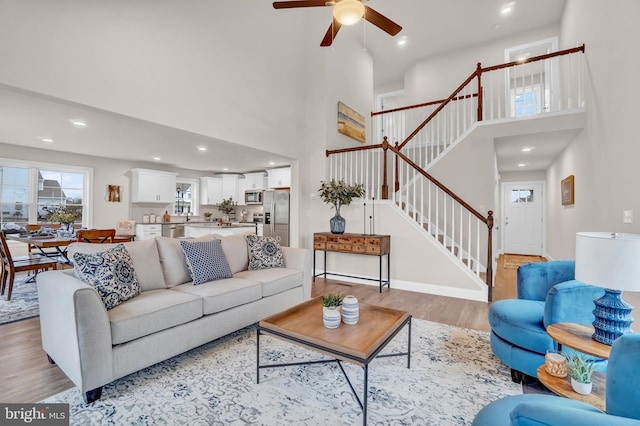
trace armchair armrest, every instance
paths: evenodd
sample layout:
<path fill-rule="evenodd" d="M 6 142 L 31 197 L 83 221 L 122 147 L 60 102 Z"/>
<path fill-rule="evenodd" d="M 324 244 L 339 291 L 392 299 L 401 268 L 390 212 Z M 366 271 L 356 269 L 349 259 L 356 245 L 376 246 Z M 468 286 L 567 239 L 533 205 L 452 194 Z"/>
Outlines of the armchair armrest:
<path fill-rule="evenodd" d="M 536 425 L 553 426 L 555 425 L 562 426 L 568 425 L 595 426 L 605 425 L 610 426 L 628 426 L 633 425 L 638 426 L 640 422 L 637 420 L 607 414 L 585 404 L 585 408 L 565 407 L 555 404 L 551 407 L 547 404 L 540 402 L 525 402 L 517 405 L 510 414 L 512 426 L 532 426 Z"/>
<path fill-rule="evenodd" d="M 517 294 L 519 299 L 544 301 L 549 290 L 555 285 L 561 282 L 575 280 L 575 261 L 556 261 L 533 263 L 520 266 L 517 272 Z"/>
<path fill-rule="evenodd" d="M 40 309 L 40 319 L 43 349 L 78 387 L 84 392 L 97 388 L 112 380 L 112 351 L 110 322 L 105 308 L 95 289 L 63 270 L 43 272 L 37 276 L 37 284 Z"/>
<path fill-rule="evenodd" d="M 546 329 L 550 324 L 567 322 L 583 324 L 591 324 L 594 320 L 593 310 L 595 306 L 593 300 L 600 297 L 604 294 L 604 289 L 586 284 L 575 280 L 571 280 L 557 284 L 550 289 L 546 297 L 543 322 Z"/>
<path fill-rule="evenodd" d="M 285 267 L 300 270 L 303 272 L 303 294 L 304 300 L 310 299 L 311 295 L 312 275 L 311 270 L 312 266 L 310 250 L 301 248 L 281 247 L 285 260 Z"/>

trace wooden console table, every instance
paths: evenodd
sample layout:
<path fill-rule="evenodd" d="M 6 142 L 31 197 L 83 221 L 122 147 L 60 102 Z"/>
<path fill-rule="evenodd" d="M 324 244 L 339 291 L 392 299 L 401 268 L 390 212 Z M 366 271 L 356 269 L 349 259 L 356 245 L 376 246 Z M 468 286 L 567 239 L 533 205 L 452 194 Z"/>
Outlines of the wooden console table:
<path fill-rule="evenodd" d="M 379 291 L 381 294 L 383 285 L 390 289 L 390 235 L 342 234 L 333 234 L 329 232 L 322 232 L 320 233 L 314 233 L 314 251 L 313 262 L 314 278 L 323 274 L 325 280 L 327 275 L 332 275 L 376 281 L 379 283 Z M 347 275 L 327 272 L 327 252 L 348 253 L 362 255 L 379 256 L 379 275 L 378 279 L 359 276 Z M 324 272 L 315 275 L 316 265 L 316 250 L 324 251 Z M 382 257 L 387 256 L 387 278 L 383 282 L 382 271 Z"/>

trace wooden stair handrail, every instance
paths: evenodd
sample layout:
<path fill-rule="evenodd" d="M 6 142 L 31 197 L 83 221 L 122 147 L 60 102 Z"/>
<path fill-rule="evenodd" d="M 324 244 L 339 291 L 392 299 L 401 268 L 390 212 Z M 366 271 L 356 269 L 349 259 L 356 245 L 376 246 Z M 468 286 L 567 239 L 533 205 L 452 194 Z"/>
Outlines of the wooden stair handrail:
<path fill-rule="evenodd" d="M 418 104 L 386 110 L 383 110 L 375 112 L 371 112 L 371 117 L 384 114 L 406 110 L 422 107 L 434 105 L 442 103 L 446 101 L 446 99 L 439 100 Z M 478 97 L 478 93 L 472 93 L 474 94 L 459 96 L 454 98 L 453 101 L 456 101 L 466 99 L 473 97 Z"/>
<path fill-rule="evenodd" d="M 384 144 L 377 144 L 373 145 L 367 145 L 355 147 L 346 148 L 333 150 L 326 150 L 326 157 L 328 157 L 333 154 L 337 154 L 351 152 L 361 151 L 365 150 L 378 149 L 378 148 L 382 149 L 384 148 Z"/>

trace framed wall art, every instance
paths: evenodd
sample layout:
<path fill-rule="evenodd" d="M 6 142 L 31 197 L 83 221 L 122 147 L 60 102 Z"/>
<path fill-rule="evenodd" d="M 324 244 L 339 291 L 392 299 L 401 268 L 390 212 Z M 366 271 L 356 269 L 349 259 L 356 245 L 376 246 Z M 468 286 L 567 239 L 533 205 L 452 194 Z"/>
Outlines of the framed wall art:
<path fill-rule="evenodd" d="M 338 102 L 338 132 L 344 134 L 361 142 L 366 142 L 365 117 L 348 106 L 341 102 Z"/>
<path fill-rule="evenodd" d="M 561 181 L 561 189 L 562 205 L 574 205 L 574 177 L 575 176 L 571 175 Z"/>

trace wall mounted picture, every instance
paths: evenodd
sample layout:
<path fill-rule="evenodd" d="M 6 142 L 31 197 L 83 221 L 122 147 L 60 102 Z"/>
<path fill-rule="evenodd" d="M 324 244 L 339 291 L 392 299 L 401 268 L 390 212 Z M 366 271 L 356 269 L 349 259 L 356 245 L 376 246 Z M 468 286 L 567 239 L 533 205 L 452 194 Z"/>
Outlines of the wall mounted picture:
<path fill-rule="evenodd" d="M 365 121 L 365 117 L 343 103 L 338 101 L 338 132 L 344 134 L 361 142 L 366 142 Z"/>
<path fill-rule="evenodd" d="M 561 189 L 562 205 L 574 205 L 574 177 L 575 176 L 571 175 L 561 181 Z"/>

